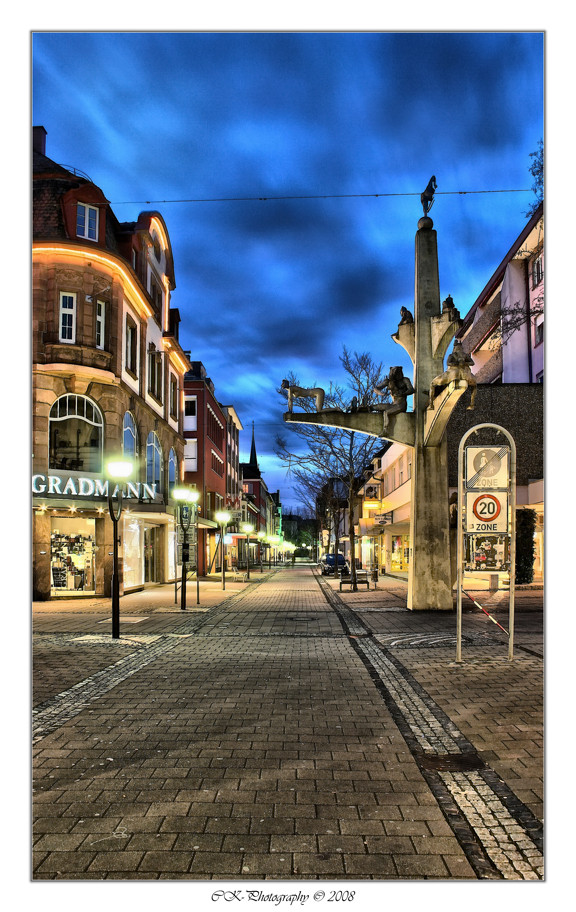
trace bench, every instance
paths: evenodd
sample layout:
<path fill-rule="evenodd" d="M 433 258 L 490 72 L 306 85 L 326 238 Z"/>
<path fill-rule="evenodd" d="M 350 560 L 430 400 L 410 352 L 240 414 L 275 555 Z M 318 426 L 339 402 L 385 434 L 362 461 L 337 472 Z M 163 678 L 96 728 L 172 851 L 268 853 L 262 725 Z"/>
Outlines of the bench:
<path fill-rule="evenodd" d="M 356 581 L 358 585 L 366 585 L 369 590 L 370 584 L 367 571 L 356 571 Z M 353 580 L 351 575 L 346 577 L 340 576 L 340 592 L 344 584 L 351 585 L 353 584 Z"/>
<path fill-rule="evenodd" d="M 234 569 L 232 575 L 233 581 L 237 581 L 246 582 L 247 578 L 247 572 L 242 570 Z"/>

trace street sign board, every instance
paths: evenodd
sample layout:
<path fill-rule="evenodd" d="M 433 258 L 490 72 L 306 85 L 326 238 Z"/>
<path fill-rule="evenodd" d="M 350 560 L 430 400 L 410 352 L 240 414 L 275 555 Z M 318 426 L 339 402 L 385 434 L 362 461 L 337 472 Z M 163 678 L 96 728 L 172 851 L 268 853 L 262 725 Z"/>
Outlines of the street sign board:
<path fill-rule="evenodd" d="M 508 497 L 506 493 L 494 491 L 482 491 L 466 491 L 466 532 L 508 532 Z"/>
<path fill-rule="evenodd" d="M 465 486 L 467 490 L 481 490 L 508 489 L 509 477 L 509 464 L 510 450 L 508 446 L 492 446 L 488 447 L 465 447 Z"/>
<path fill-rule="evenodd" d="M 374 519 L 375 524 L 386 524 L 392 522 L 392 517 L 393 515 L 391 511 L 387 513 L 375 514 Z"/>

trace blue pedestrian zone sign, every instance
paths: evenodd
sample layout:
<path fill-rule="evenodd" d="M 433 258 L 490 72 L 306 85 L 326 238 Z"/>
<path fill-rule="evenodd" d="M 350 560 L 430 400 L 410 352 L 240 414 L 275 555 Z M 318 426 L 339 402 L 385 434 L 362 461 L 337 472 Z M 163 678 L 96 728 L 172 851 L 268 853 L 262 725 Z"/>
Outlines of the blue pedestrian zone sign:
<path fill-rule="evenodd" d="M 191 522 L 191 507 L 186 505 L 180 505 L 180 519 L 182 527 L 186 531 L 188 530 Z"/>
<path fill-rule="evenodd" d="M 467 490 L 508 490 L 509 485 L 510 461 L 510 450 L 508 446 L 498 446 L 494 447 L 466 447 L 465 454 L 465 486 Z"/>

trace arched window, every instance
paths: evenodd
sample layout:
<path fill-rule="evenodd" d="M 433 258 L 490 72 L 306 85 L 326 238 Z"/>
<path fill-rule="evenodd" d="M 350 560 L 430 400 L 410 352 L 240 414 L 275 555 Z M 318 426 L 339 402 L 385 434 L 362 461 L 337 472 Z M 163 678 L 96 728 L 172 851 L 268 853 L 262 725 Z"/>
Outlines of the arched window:
<path fill-rule="evenodd" d="M 162 451 L 159 439 L 155 432 L 150 432 L 147 439 L 146 452 L 146 482 L 149 484 L 157 484 L 157 493 L 161 493 L 163 480 L 163 462 Z"/>
<path fill-rule="evenodd" d="M 96 473 L 102 473 L 103 416 L 97 405 L 85 396 L 73 394 L 66 394 L 55 401 L 51 409 L 49 419 L 49 468 Z"/>
<path fill-rule="evenodd" d="M 175 451 L 172 447 L 169 452 L 168 465 L 168 479 L 169 495 L 171 495 L 172 490 L 176 484 L 177 480 L 177 459 Z"/>
<path fill-rule="evenodd" d="M 138 453 L 138 433 L 136 424 L 133 416 L 131 412 L 127 411 L 124 416 L 123 431 L 123 455 L 129 459 L 136 460 Z"/>

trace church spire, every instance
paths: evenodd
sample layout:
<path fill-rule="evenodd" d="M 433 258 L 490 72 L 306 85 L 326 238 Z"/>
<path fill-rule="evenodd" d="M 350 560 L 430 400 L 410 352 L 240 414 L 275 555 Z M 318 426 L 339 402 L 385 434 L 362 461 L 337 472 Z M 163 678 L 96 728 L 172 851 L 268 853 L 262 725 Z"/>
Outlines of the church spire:
<path fill-rule="evenodd" d="M 258 468 L 258 464 L 256 450 L 255 439 L 254 424 L 254 420 L 252 423 L 252 437 L 251 450 L 250 455 L 249 464 Z"/>

